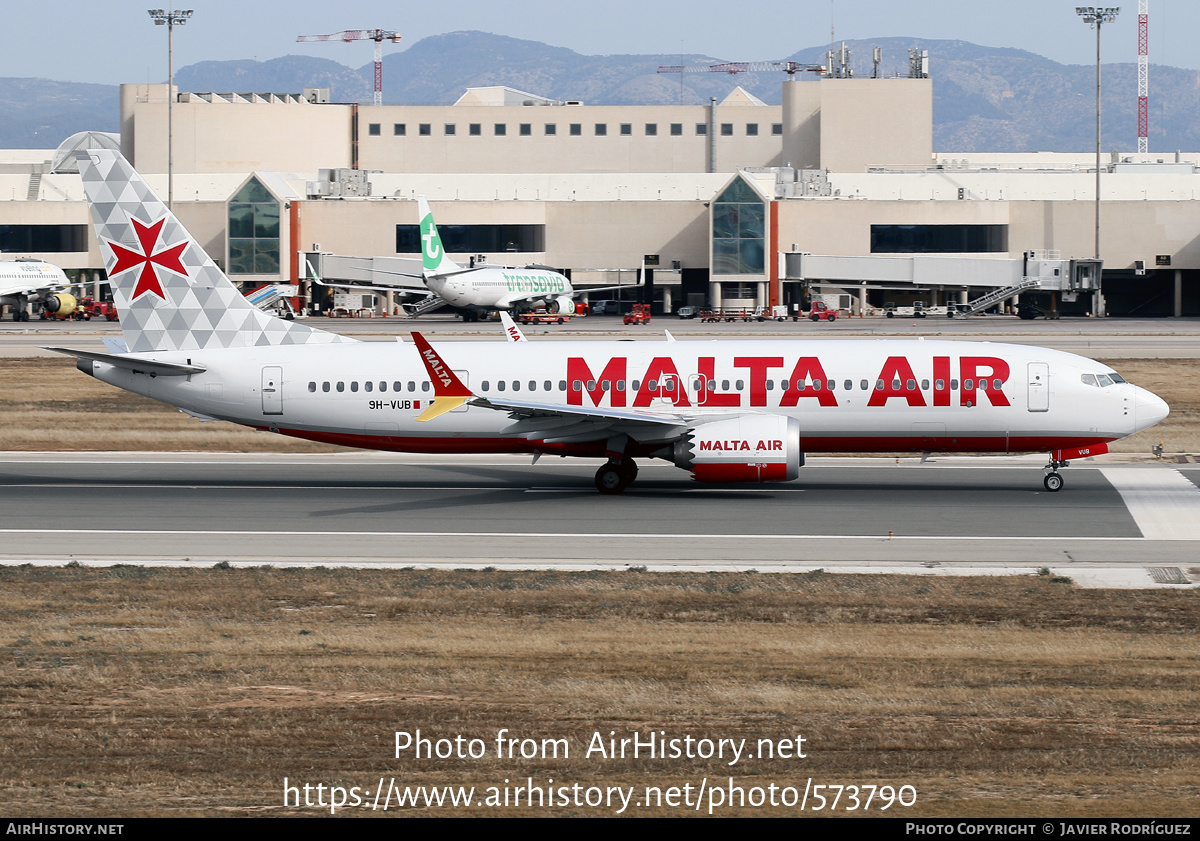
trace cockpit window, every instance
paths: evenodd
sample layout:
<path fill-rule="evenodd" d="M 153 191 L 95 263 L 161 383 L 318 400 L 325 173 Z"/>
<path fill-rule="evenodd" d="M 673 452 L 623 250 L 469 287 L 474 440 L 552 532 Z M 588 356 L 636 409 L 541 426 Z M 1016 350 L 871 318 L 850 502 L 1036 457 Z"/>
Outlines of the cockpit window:
<path fill-rule="evenodd" d="M 1105 374 L 1099 374 L 1097 378 L 1102 388 L 1103 387 L 1113 385 L 1113 381 L 1109 375 Z"/>
<path fill-rule="evenodd" d="M 1123 377 L 1113 372 L 1108 375 L 1114 383 L 1125 383 L 1127 382 Z"/>
<path fill-rule="evenodd" d="M 1087 373 L 1081 374 L 1081 379 L 1084 384 L 1089 386 L 1098 387 L 1098 383 L 1095 375 Z"/>

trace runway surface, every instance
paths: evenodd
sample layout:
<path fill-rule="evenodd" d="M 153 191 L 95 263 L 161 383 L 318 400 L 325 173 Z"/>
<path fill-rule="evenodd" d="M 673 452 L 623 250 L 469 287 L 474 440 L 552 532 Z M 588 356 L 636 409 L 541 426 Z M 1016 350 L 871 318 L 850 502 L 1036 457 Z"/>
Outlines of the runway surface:
<path fill-rule="evenodd" d="M 90 562 L 329 564 L 599 568 L 808 570 L 1030 573 L 1043 566 L 1091 586 L 1192 586 L 1200 536 L 1200 465 L 1135 464 L 1108 457 L 1067 467 L 1064 491 L 1048 494 L 1041 485 L 1043 457 L 907 459 L 813 459 L 796 482 L 780 485 L 699 485 L 673 466 L 645 462 L 637 483 L 622 496 L 602 497 L 593 488 L 594 461 L 546 458 L 531 467 L 525 457 L 352 454 L 309 456 L 134 454 L 10 454 L 0 455 L 0 563 Z"/>

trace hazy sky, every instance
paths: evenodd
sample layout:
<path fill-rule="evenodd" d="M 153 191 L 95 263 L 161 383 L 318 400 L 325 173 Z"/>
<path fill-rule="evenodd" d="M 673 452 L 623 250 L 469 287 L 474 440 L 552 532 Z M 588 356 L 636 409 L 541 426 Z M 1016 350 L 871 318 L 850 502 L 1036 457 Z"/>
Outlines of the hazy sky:
<path fill-rule="evenodd" d="M 901 36 L 915 39 L 958 39 L 986 45 L 1025 49 L 1064 63 L 1092 64 L 1095 56 L 1095 34 L 1075 15 L 1075 3 L 1058 0 L 920 0 L 612 0 L 583 3 L 541 0 L 456 0 L 452 4 L 361 1 L 342 5 L 328 0 L 290 0 L 286 3 L 236 0 L 195 0 L 193 20 L 175 32 L 175 68 L 203 60 L 266 59 L 292 54 L 322 56 L 357 68 L 372 59 L 371 43 L 297 44 L 296 36 L 362 28 L 391 28 L 403 34 L 402 44 L 385 46 L 385 52 L 400 50 L 429 35 L 472 29 L 548 43 L 588 54 L 697 52 L 726 60 L 773 60 L 803 48 L 829 43 L 831 20 L 839 40 Z M 0 77 L 35 77 L 110 84 L 165 80 L 167 73 L 167 29 L 154 26 L 143 3 L 60 0 L 50 5 L 4 0 L 0 19 L 7 34 L 0 55 Z M 1200 51 L 1192 46 L 1200 27 L 1200 3 L 1195 0 L 1150 0 L 1151 63 L 1200 69 Z M 1104 27 L 1104 62 L 1136 62 L 1137 0 L 1124 5 L 1116 22 Z"/>

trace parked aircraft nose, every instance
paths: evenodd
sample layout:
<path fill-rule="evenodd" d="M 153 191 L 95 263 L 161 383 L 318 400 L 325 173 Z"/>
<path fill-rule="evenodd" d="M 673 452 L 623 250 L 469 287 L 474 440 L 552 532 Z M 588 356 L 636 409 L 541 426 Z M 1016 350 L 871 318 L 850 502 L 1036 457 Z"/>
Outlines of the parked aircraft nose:
<path fill-rule="evenodd" d="M 1164 400 L 1146 389 L 1139 387 L 1135 387 L 1135 429 L 1139 431 L 1151 427 L 1166 418 L 1169 413 L 1169 406 Z"/>

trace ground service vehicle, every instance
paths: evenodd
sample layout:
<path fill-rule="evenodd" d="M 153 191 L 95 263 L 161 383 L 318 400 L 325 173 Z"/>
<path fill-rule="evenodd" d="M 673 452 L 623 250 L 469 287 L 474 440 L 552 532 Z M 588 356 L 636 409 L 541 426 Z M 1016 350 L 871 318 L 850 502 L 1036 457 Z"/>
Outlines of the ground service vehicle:
<path fill-rule="evenodd" d="M 827 304 L 823 301 L 816 301 L 813 304 L 809 317 L 814 322 L 825 320 L 825 321 L 836 321 L 836 310 L 829 308 Z"/>
<path fill-rule="evenodd" d="M 651 323 L 651 308 L 649 304 L 634 304 L 632 308 L 631 312 L 625 314 L 623 320 L 624 324 L 630 324 L 645 325 Z"/>

